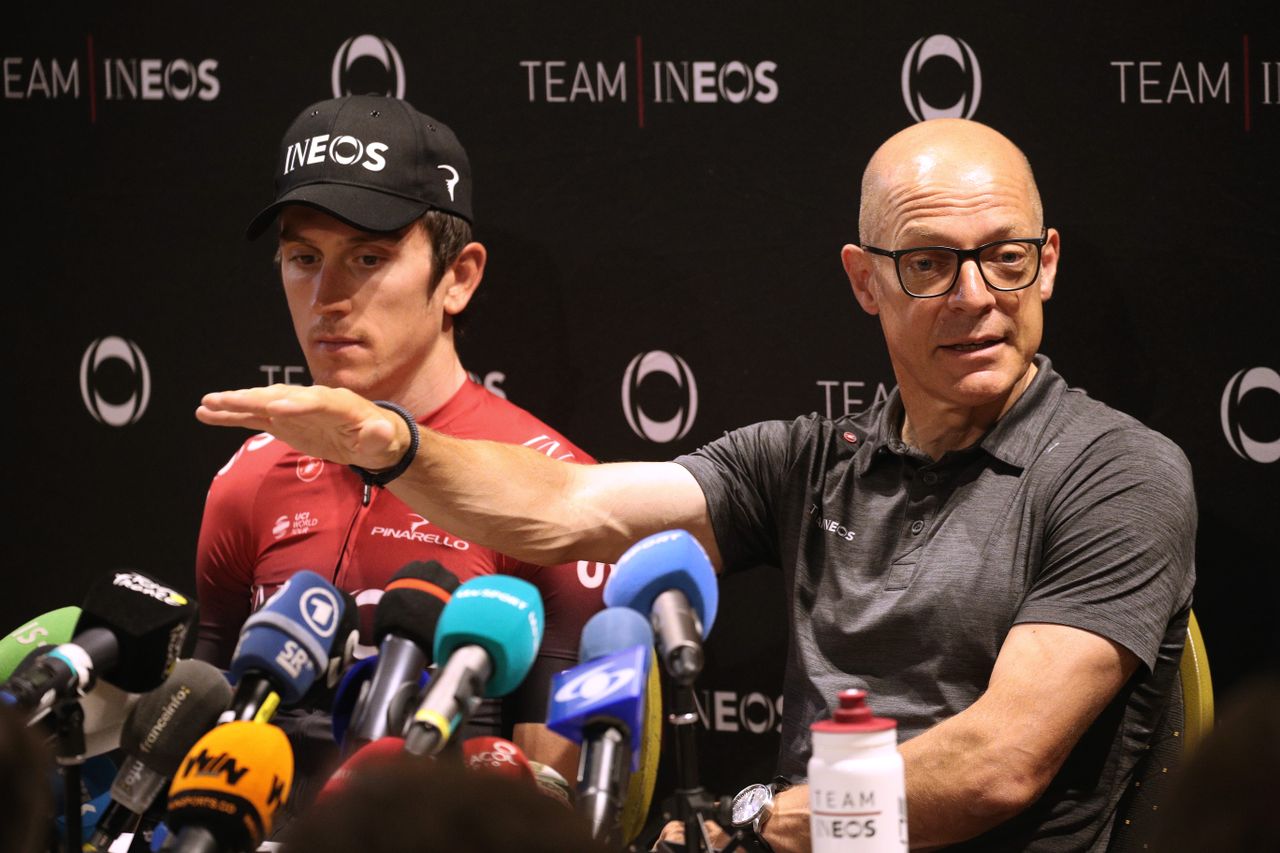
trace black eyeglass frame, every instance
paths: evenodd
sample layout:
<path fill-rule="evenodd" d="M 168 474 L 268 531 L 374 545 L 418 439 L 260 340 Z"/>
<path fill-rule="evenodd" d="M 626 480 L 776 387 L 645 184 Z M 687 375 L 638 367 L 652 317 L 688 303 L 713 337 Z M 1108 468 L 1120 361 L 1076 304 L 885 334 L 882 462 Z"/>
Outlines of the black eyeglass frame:
<path fill-rule="evenodd" d="M 970 249 L 963 249 L 947 246 L 921 246 L 895 250 L 889 250 L 865 244 L 859 244 L 864 251 L 893 259 L 896 275 L 903 292 L 915 299 L 928 299 L 946 296 L 955 286 L 964 262 L 970 258 L 974 261 L 985 284 L 990 289 L 1001 292 L 1015 292 L 1028 288 L 1038 280 L 1042 258 L 1042 249 L 1047 240 L 1047 227 L 1042 227 L 1042 235 L 1037 238 L 1008 238 L 992 241 Z M 950 251 L 958 258 L 952 280 L 947 288 L 935 294 L 922 295 L 911 292 L 904 283 L 899 264 L 899 259 L 907 254 L 919 251 Z M 1027 284 L 1012 288 L 1007 288 L 994 285 L 988 280 L 980 258 L 980 253 L 989 248 L 1008 243 L 1026 243 L 1036 246 L 1036 270 Z"/>

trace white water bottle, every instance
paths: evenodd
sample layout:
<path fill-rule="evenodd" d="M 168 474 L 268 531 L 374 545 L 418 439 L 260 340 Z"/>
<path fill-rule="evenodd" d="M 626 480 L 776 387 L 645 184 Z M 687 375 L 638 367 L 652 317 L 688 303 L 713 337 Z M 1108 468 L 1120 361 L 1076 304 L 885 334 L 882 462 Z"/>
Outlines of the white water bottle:
<path fill-rule="evenodd" d="M 817 721 L 811 725 L 813 748 L 808 767 L 810 793 L 812 853 L 906 853 L 908 840 L 903 759 L 897 750 L 897 732 L 895 720 L 875 717 L 866 703 L 866 690 L 842 690 L 833 719 Z"/>

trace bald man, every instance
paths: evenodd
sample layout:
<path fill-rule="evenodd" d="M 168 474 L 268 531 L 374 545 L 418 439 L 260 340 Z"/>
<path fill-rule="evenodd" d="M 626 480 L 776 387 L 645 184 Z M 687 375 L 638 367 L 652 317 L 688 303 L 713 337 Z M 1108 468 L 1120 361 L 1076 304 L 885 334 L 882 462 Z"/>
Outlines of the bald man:
<path fill-rule="evenodd" d="M 779 770 L 802 778 L 810 750 L 808 725 L 829 714 L 839 688 L 865 687 L 878 714 L 898 719 L 906 770 L 911 847 L 992 850 L 1105 850 L 1119 801 L 1168 701 L 1191 600 L 1196 514 L 1188 463 L 1172 442 L 1068 386 L 1039 351 L 1044 303 L 1053 293 L 1060 249 L 1059 233 L 1045 227 L 1037 188 L 1027 159 L 1007 138 L 977 122 L 939 119 L 910 127 L 885 142 L 871 159 L 863 180 L 859 243 L 842 247 L 842 262 L 859 306 L 880 321 L 898 385 L 886 402 L 836 420 L 813 416 L 748 426 L 674 462 L 572 467 L 518 448 L 425 434 L 407 473 L 389 487 L 406 502 L 459 534 L 536 563 L 581 559 L 612 561 L 638 537 L 680 526 L 699 537 L 718 569 L 772 563 L 785 572 L 792 624 Z M 405 424 L 354 395 L 334 389 L 275 387 L 207 395 L 196 415 L 206 423 L 266 430 L 316 456 L 378 470 L 399 464 L 410 444 Z M 778 853 L 809 849 L 809 791 L 801 785 L 780 792 L 762 834 Z"/>

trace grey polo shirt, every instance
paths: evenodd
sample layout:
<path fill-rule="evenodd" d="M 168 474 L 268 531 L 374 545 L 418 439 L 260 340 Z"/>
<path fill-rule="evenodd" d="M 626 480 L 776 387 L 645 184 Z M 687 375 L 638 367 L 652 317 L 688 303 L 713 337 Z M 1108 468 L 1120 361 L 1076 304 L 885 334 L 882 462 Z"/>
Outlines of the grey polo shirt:
<path fill-rule="evenodd" d="M 897 719 L 903 741 L 970 706 L 985 689 L 1003 640 L 1014 624 L 1036 622 L 1070 625 L 1104 636 L 1132 651 L 1143 665 L 1082 739 L 1042 799 L 1017 818 L 971 842 L 975 850 L 1081 850 L 1105 846 L 1116 804 L 1163 710 L 1177 665 L 1191 599 L 1196 514 L 1189 464 L 1173 442 L 1066 384 L 1044 356 L 1037 356 L 1038 374 L 1019 400 L 974 446 L 933 459 L 901 442 L 902 407 L 898 392 L 864 412 L 832 420 L 813 415 L 790 422 L 765 422 L 732 432 L 676 462 L 688 468 L 703 489 L 726 570 L 764 563 L 783 568 L 792 629 L 786 670 L 780 772 L 803 777 L 810 752 L 809 724 L 830 714 L 840 688 L 863 687 L 876 713 Z"/>

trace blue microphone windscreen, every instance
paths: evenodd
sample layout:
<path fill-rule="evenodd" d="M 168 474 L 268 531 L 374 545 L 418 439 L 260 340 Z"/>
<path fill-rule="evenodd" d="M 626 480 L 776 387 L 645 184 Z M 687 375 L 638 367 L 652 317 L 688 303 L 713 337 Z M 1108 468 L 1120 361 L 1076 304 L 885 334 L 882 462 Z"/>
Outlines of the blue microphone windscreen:
<path fill-rule="evenodd" d="M 625 607 L 609 607 L 593 615 L 583 627 L 580 640 L 579 661 L 584 662 L 608 655 L 636 645 L 650 646 L 654 645 L 654 637 L 648 619 L 635 610 Z"/>
<path fill-rule="evenodd" d="M 486 686 L 485 695 L 489 697 L 503 696 L 512 691 L 528 674 L 541 643 L 544 629 L 544 611 L 541 597 L 536 587 L 524 580 L 504 575 L 489 575 L 474 578 L 460 585 L 442 612 L 434 640 L 434 660 L 442 666 L 453 651 L 465 645 L 478 645 L 485 649 L 493 663 L 493 673 Z"/>
<path fill-rule="evenodd" d="M 342 745 L 362 687 L 373 679 L 379 658 L 376 654 L 357 661 L 344 673 L 337 687 L 331 709 L 331 723 L 335 741 Z"/>
<path fill-rule="evenodd" d="M 546 725 L 552 730 L 577 743 L 582 744 L 584 726 L 601 720 L 624 725 L 629 732 L 632 755 L 632 770 L 636 769 L 642 740 L 645 711 L 644 697 L 652 651 L 651 644 L 633 646 L 605 657 L 581 663 L 553 677 Z"/>
<path fill-rule="evenodd" d="M 236 682 L 248 671 L 255 670 L 265 674 L 281 694 L 282 704 L 295 703 L 308 691 L 318 674 L 326 671 L 331 650 L 342 619 L 343 607 L 341 596 L 334 587 L 314 572 L 304 570 L 296 573 L 264 605 L 246 621 L 230 666 L 230 674 Z"/>
<path fill-rule="evenodd" d="M 704 639 L 708 636 L 714 623 L 718 604 L 718 584 L 715 572 L 705 551 L 695 537 L 686 531 L 678 529 L 654 534 L 637 542 L 622 555 L 605 585 L 603 597 L 606 605 L 628 607 L 648 616 L 658 595 L 668 590 L 677 589 L 683 592 L 699 616 Z"/>

